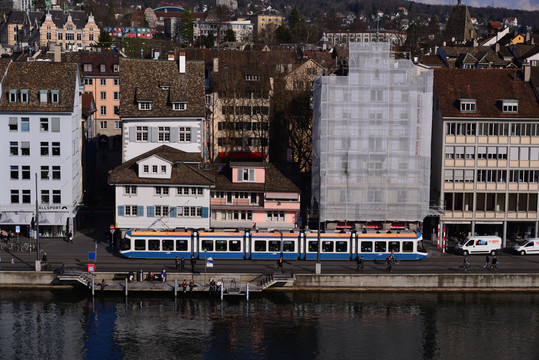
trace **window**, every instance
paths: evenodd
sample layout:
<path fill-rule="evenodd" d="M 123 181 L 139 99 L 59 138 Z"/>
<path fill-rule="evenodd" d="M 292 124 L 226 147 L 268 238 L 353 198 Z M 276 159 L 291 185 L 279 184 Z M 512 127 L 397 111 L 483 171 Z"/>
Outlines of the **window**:
<path fill-rule="evenodd" d="M 40 145 L 40 152 L 42 156 L 48 156 L 49 154 L 49 143 L 47 142 L 41 142 Z"/>
<path fill-rule="evenodd" d="M 15 103 L 17 100 L 17 90 L 9 90 L 9 102 L 11 103 Z"/>
<path fill-rule="evenodd" d="M 10 155 L 18 155 L 18 142 L 10 142 Z"/>
<path fill-rule="evenodd" d="M 30 130 L 30 125 L 29 118 L 21 118 L 21 131 L 25 132 L 29 132 Z"/>
<path fill-rule="evenodd" d="M 504 100 L 502 103 L 502 109 L 503 113 L 518 113 L 518 101 L 516 100 Z"/>
<path fill-rule="evenodd" d="M 181 102 L 179 103 L 172 103 L 172 106 L 173 110 L 177 110 L 182 111 L 187 110 L 187 103 L 185 102 Z"/>
<path fill-rule="evenodd" d="M 56 204 L 62 203 L 61 202 L 61 190 L 53 190 L 52 193 L 52 202 Z"/>
<path fill-rule="evenodd" d="M 48 180 L 49 178 L 49 166 L 41 166 L 41 179 L 44 180 Z"/>
<path fill-rule="evenodd" d="M 59 180 L 61 179 L 61 175 L 60 166 L 52 166 L 52 176 L 53 180 Z"/>
<path fill-rule="evenodd" d="M 118 120 L 114 121 L 114 128 L 116 129 L 120 129 L 120 121 L 116 121 Z M 119 115 L 119 111 L 118 110 L 118 114 L 115 115 Z M 115 107 L 116 109 L 116 106 Z"/>
<path fill-rule="evenodd" d="M 119 116 L 120 107 L 116 105 L 114 105 L 113 108 L 114 115 Z M 119 127 L 114 127 L 117 129 L 120 127 L 118 126 Z M 116 123 L 118 123 L 117 121 Z"/>
<path fill-rule="evenodd" d="M 84 81 L 84 85 L 93 85 L 93 79 L 91 78 L 85 78 Z"/>
<path fill-rule="evenodd" d="M 89 35 L 89 41 L 93 41 L 94 39 L 94 35 L 95 34 L 91 33 Z"/>
<path fill-rule="evenodd" d="M 31 194 L 30 190 L 22 190 L 22 203 L 27 204 L 31 203 Z"/>
<path fill-rule="evenodd" d="M 60 32 L 58 32 L 57 35 L 58 36 L 58 40 L 62 40 L 63 36 L 64 35 Z"/>
<path fill-rule="evenodd" d="M 161 167 L 161 173 L 166 173 L 166 167 L 167 166 L 163 165 Z"/>
<path fill-rule="evenodd" d="M 463 112 L 467 112 L 472 113 L 476 112 L 476 101 L 474 100 L 460 100 L 460 111 Z"/>
<path fill-rule="evenodd" d="M 124 189 L 124 193 L 128 195 L 136 195 L 137 193 L 137 187 L 135 186 L 125 186 Z"/>
<path fill-rule="evenodd" d="M 125 209 L 124 216 L 138 216 L 137 208 L 139 208 L 135 205 L 125 205 Z"/>
<path fill-rule="evenodd" d="M 21 90 L 20 96 L 21 96 L 20 102 L 21 101 L 23 103 L 28 103 L 29 99 L 29 90 Z"/>
<path fill-rule="evenodd" d="M 10 117 L 9 120 L 9 131 L 17 131 L 18 129 L 18 119 L 15 117 Z"/>
<path fill-rule="evenodd" d="M 102 120 L 101 122 L 100 120 L 100 129 L 106 129 L 107 127 L 107 122 L 106 120 Z"/>
<path fill-rule="evenodd" d="M 158 127 L 158 141 L 161 142 L 169 142 L 170 140 L 170 127 Z"/>
<path fill-rule="evenodd" d="M 139 142 L 147 142 L 148 140 L 148 127 L 146 126 L 137 126 L 136 129 L 136 141 Z"/>
<path fill-rule="evenodd" d="M 113 72 L 117 72 L 115 73 L 119 72 L 119 64 L 114 64 L 113 67 Z"/>
<path fill-rule="evenodd" d="M 155 216 L 158 217 L 168 217 L 169 215 L 169 207 L 167 206 L 155 206 Z"/>
<path fill-rule="evenodd" d="M 266 212 L 266 221 L 285 221 L 285 213 L 282 211 L 268 211 L 270 212 Z"/>
<path fill-rule="evenodd" d="M 106 65 L 104 64 L 100 64 L 100 72 L 106 72 Z"/>
<path fill-rule="evenodd" d="M 106 93 L 105 91 L 101 91 L 100 94 L 100 100 L 106 100 L 107 96 L 106 97 Z"/>
<path fill-rule="evenodd" d="M 52 90 L 51 93 L 51 102 L 54 103 L 59 103 L 59 90 Z"/>
<path fill-rule="evenodd" d="M 52 155 L 55 156 L 59 156 L 60 154 L 60 142 L 52 142 Z"/>
<path fill-rule="evenodd" d="M 19 178 L 19 167 L 15 165 L 11 165 L 13 166 L 10 166 L 10 179 L 14 179 L 15 180 Z"/>
<path fill-rule="evenodd" d="M 113 85 L 115 86 L 119 86 L 119 79 L 113 79 Z"/>
<path fill-rule="evenodd" d="M 50 200 L 50 194 L 49 190 L 41 190 L 41 203 L 44 204 L 49 204 Z"/>
<path fill-rule="evenodd" d="M 253 169 L 241 169 L 240 172 L 241 176 L 239 180 L 238 178 L 239 181 L 254 182 L 255 180 L 255 170 Z"/>
<path fill-rule="evenodd" d="M 182 142 L 190 142 L 191 140 L 191 128 L 189 127 L 179 127 L 179 141 Z"/>
<path fill-rule="evenodd" d="M 100 85 L 102 86 L 106 86 L 106 79 L 100 79 Z"/>
<path fill-rule="evenodd" d="M 144 165 L 143 168 L 143 172 L 145 173 L 149 173 L 149 165 Z"/>
<path fill-rule="evenodd" d="M 113 99 L 115 100 L 119 100 L 119 93 L 120 92 L 116 91 L 114 92 L 113 93 Z"/>
<path fill-rule="evenodd" d="M 187 251 L 188 247 L 188 244 L 186 240 L 176 240 L 176 251 Z"/>
<path fill-rule="evenodd" d="M 48 118 L 40 118 L 40 131 L 43 132 L 48 132 L 49 130 L 49 123 Z"/>
<path fill-rule="evenodd" d="M 11 190 L 11 203 L 14 204 L 18 204 L 19 202 L 19 190 Z"/>
<path fill-rule="evenodd" d="M 22 179 L 29 180 L 30 178 L 30 166 L 22 166 Z"/>
<path fill-rule="evenodd" d="M 91 72 L 92 70 L 92 64 L 90 63 L 88 64 L 83 64 L 83 71 L 86 72 Z"/>
<path fill-rule="evenodd" d="M 30 143 L 28 142 L 21 142 L 21 155 L 25 156 L 29 156 L 30 154 Z"/>
<path fill-rule="evenodd" d="M 158 195 L 169 195 L 169 188 L 167 187 L 155 187 L 155 194 Z"/>
<path fill-rule="evenodd" d="M 153 165 L 152 167 L 152 171 L 153 173 L 157 173 L 158 169 L 158 166 L 157 165 Z"/>
<path fill-rule="evenodd" d="M 141 110 L 151 110 L 151 107 L 152 103 L 147 101 L 146 102 L 142 101 L 138 102 L 138 109 Z"/>
<path fill-rule="evenodd" d="M 106 115 L 107 113 L 106 106 L 100 106 L 100 115 Z"/>

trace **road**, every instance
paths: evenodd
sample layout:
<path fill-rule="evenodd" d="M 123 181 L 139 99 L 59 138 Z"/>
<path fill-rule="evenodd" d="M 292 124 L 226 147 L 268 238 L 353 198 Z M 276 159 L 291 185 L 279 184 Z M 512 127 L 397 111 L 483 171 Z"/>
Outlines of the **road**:
<path fill-rule="evenodd" d="M 63 263 L 66 267 L 87 271 L 88 263 L 94 263 L 98 272 L 160 271 L 164 269 L 168 272 L 176 272 L 173 259 L 164 260 L 126 259 L 114 252 L 104 239 L 113 214 L 105 208 L 86 209 L 86 224 L 74 237 L 73 244 L 59 238 L 41 239 L 41 254 L 45 252 L 53 269 Z M 445 273 L 455 274 L 462 273 L 462 256 L 446 253 L 427 243 L 428 257 L 420 261 L 402 261 L 392 269 L 392 273 L 397 274 Z M 277 265 L 275 260 L 228 260 L 214 259 L 214 268 L 205 268 L 203 259 L 199 259 L 195 268 L 196 273 L 275 273 Z M 498 255 L 500 273 L 539 273 L 539 255 L 520 256 L 505 250 Z M 36 253 L 0 251 L 0 271 L 31 271 L 35 269 Z M 322 261 L 322 274 L 346 274 L 355 273 L 355 261 Z M 315 261 L 284 261 L 284 273 L 315 274 Z M 366 261 L 363 273 L 370 274 L 378 274 L 385 273 L 386 265 L 383 261 Z M 470 255 L 469 259 L 471 266 L 471 273 L 488 273 L 483 267 L 485 255 Z M 89 252 L 96 252 L 97 256 L 95 261 L 89 261 Z M 188 258 L 186 264 L 186 273 L 191 273 Z"/>

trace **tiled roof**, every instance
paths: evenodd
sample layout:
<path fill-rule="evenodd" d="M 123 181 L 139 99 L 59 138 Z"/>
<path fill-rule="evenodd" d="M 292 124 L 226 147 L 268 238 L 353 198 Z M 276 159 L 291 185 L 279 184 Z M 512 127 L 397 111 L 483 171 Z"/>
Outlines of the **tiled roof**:
<path fill-rule="evenodd" d="M 213 172 L 202 168 L 200 164 L 202 160 L 200 153 L 188 153 L 164 145 L 159 147 L 134 158 L 122 164 L 110 172 L 109 177 L 109 184 L 154 184 L 189 185 L 203 185 L 210 186 L 214 184 Z M 138 169 L 137 162 L 152 156 L 154 155 L 158 156 L 173 163 L 171 179 L 139 178 L 137 173 Z"/>
<path fill-rule="evenodd" d="M 491 63 L 498 66 L 503 66 L 507 65 L 507 61 L 503 60 L 491 47 L 487 46 L 468 47 L 462 46 L 443 46 L 443 51 L 447 54 L 448 58 L 453 58 L 457 59 L 457 64 L 461 63 L 468 54 L 472 56 L 481 63 Z"/>
<path fill-rule="evenodd" d="M 435 69 L 434 76 L 434 88 L 441 113 L 443 117 L 513 118 L 528 117 L 539 118 L 539 105 L 531 86 L 522 80 L 520 71 L 503 69 Z M 500 99 L 513 99 L 518 100 L 518 114 L 503 113 L 500 104 Z M 476 99 L 476 113 L 460 113 L 459 99 L 470 99 Z"/>
<path fill-rule="evenodd" d="M 84 11 L 70 11 L 66 14 L 63 10 L 51 10 L 47 11 L 52 15 L 52 20 L 57 27 L 63 28 L 64 24 L 67 22 L 68 16 L 72 16 L 72 21 L 77 28 L 78 29 L 82 29 L 87 24 L 88 18 Z"/>
<path fill-rule="evenodd" d="M 421 63 L 428 66 L 433 67 L 441 67 L 445 68 L 446 66 L 442 59 L 441 59 L 439 55 L 424 55 L 421 59 Z"/>
<path fill-rule="evenodd" d="M 9 67 L 3 88 L 4 93 L 0 101 L 0 111 L 22 111 L 45 112 L 74 112 L 75 87 L 76 88 L 77 65 L 72 63 L 36 62 L 13 62 Z M 19 102 L 9 104 L 7 95 L 10 89 L 17 90 L 25 89 L 29 91 L 29 103 L 24 103 Z M 50 101 L 46 104 L 40 104 L 39 95 L 40 90 L 59 90 L 59 103 L 51 105 Z"/>
<path fill-rule="evenodd" d="M 476 37 L 476 33 L 473 27 L 468 9 L 468 7 L 464 5 L 458 5 L 452 7 L 445 29 L 443 33 L 443 41 L 451 41 L 453 37 L 457 42 L 465 41 Z"/>
<path fill-rule="evenodd" d="M 0 58 L 0 78 L 3 77 L 9 64 L 11 60 L 10 58 Z"/>
<path fill-rule="evenodd" d="M 205 117 L 204 63 L 199 61 L 186 61 L 186 70 L 184 75 L 179 73 L 177 61 L 120 59 L 120 84 L 121 88 L 120 99 L 121 104 L 120 113 L 121 118 L 140 117 L 146 118 L 159 117 Z M 187 110 L 183 111 L 172 110 L 170 94 L 173 94 L 174 100 L 188 103 Z M 152 110 L 138 110 L 138 104 L 140 100 L 152 100 Z M 165 84 L 170 87 L 165 90 L 160 86 Z"/>
<path fill-rule="evenodd" d="M 82 52 L 80 60 L 82 64 L 92 64 L 92 71 L 84 71 L 84 65 L 80 66 L 84 76 L 99 76 L 104 77 L 119 76 L 119 72 L 114 72 L 113 65 L 118 65 L 120 55 L 116 52 Z M 100 67 L 101 64 L 105 64 L 105 72 L 101 72 Z"/>

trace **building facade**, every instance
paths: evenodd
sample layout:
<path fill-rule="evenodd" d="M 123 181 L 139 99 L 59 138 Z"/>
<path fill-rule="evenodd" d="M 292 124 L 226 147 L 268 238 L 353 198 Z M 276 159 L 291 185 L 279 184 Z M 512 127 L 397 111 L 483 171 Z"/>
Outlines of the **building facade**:
<path fill-rule="evenodd" d="M 75 218 L 82 201 L 81 139 L 81 93 L 79 71 L 77 64 L 49 62 L 14 62 L 10 64 L 2 85 L 3 89 L 0 101 L 0 120 L 5 126 L 6 140 L 0 150 L 0 158 L 4 159 L 5 170 L 0 177 L 2 191 L 0 191 L 0 225 L 9 227 L 12 232 L 14 226 L 21 226 L 21 231 L 27 232 L 31 223 L 39 223 L 40 234 L 45 237 L 54 237 L 63 236 L 69 231 L 74 232 Z M 38 216 L 36 212 L 36 201 L 38 205 Z"/>
<path fill-rule="evenodd" d="M 435 137 L 440 139 L 441 148 L 436 158 L 433 154 L 433 172 L 439 172 L 441 190 L 439 198 L 446 213 L 440 219 L 441 227 L 446 229 L 448 236 L 475 234 L 497 234 L 505 240 L 538 235 L 539 147 L 539 105 L 531 85 L 522 79 L 520 71 L 501 69 L 436 69 L 434 82 L 436 97 L 433 125 Z M 434 167 L 439 164 L 440 169 Z"/>
<path fill-rule="evenodd" d="M 406 38 L 406 33 L 402 33 L 397 31 L 387 30 L 382 30 L 378 31 L 374 30 L 364 30 L 360 31 L 330 31 L 326 33 L 327 41 L 333 45 L 347 45 L 351 42 L 389 42 L 395 45 L 405 44 Z"/>
<path fill-rule="evenodd" d="M 429 213 L 432 103 L 432 83 L 433 71 L 416 65 L 408 60 L 399 60 L 391 56 L 389 43 L 360 43 L 350 42 L 349 71 L 348 76 L 322 76 L 315 81 L 313 103 L 313 161 L 312 180 L 313 208 L 318 210 L 321 222 L 333 222 L 404 221 L 418 223 Z"/>
<path fill-rule="evenodd" d="M 100 30 L 96 23 L 92 15 L 87 16 L 83 11 L 73 11 L 49 10 L 41 21 L 41 25 L 39 29 L 39 43 L 40 47 L 47 47 L 52 43 L 61 44 L 62 50 L 75 51 L 86 49 L 96 44 L 99 39 Z"/>

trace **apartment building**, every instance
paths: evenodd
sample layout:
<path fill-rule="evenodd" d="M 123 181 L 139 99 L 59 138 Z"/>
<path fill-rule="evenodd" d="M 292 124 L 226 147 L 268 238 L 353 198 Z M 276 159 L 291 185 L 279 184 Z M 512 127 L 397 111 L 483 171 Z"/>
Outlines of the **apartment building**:
<path fill-rule="evenodd" d="M 493 69 L 435 69 L 434 85 L 436 99 L 433 120 L 434 144 L 440 144 L 439 148 L 433 150 L 433 174 L 439 174 L 440 191 L 439 198 L 446 212 L 440 219 L 440 226 L 446 229 L 448 237 L 460 234 L 497 234 L 506 241 L 511 238 L 538 235 L 539 145 L 539 106 L 537 97 L 529 82 L 524 81 L 521 70 Z"/>
<path fill-rule="evenodd" d="M 28 236 L 30 224 L 38 222 L 41 236 L 48 237 L 64 236 L 68 231 L 74 232 L 76 225 L 76 216 L 82 200 L 81 137 L 81 92 L 79 70 L 77 64 L 40 61 L 42 62 L 11 62 L 3 79 L 0 103 L 0 121 L 3 125 L 5 140 L 0 148 L 0 156 L 4 169 L 0 176 L 0 225 L 14 231 L 16 226 L 20 226 L 21 232 Z M 36 215 L 36 201 L 38 208 Z"/>
<path fill-rule="evenodd" d="M 83 50 L 97 43 L 99 39 L 100 30 L 94 19 L 93 15 L 88 15 L 83 11 L 53 10 L 48 10 L 40 21 L 41 25 L 39 28 L 39 47 L 47 47 L 52 43 L 61 45 L 62 50 L 73 51 Z"/>

